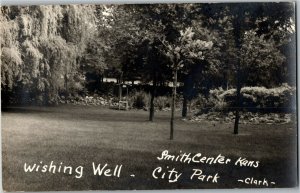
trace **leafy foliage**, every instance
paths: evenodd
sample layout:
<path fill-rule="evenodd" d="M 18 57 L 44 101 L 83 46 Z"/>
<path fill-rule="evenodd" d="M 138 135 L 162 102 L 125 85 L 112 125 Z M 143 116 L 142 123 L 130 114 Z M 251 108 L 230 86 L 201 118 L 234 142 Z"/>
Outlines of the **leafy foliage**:
<path fill-rule="evenodd" d="M 243 87 L 241 90 L 241 95 L 244 109 L 247 109 L 247 111 L 252 111 L 257 112 L 255 111 L 266 112 L 283 112 L 293 110 L 288 107 L 295 103 L 296 89 L 286 84 L 283 84 L 279 87 L 271 88 L 261 87 L 255 86 L 257 87 Z M 222 87 L 218 89 L 214 89 L 210 91 L 210 99 L 211 107 L 215 110 L 223 111 L 234 110 L 234 104 L 236 93 L 236 89 L 223 90 Z"/>
<path fill-rule="evenodd" d="M 290 64 L 295 62 L 295 20 L 293 3 L 247 3 L 242 6 L 234 4 L 187 4 L 113 5 L 57 5 L 35 6 L 2 6 L 0 18 L 1 53 L 1 85 L 3 96 L 19 96 L 20 102 L 23 95 L 28 96 L 33 102 L 44 104 L 56 103 L 60 95 L 68 96 L 75 95 L 85 92 L 89 78 L 89 74 L 93 74 L 93 78 L 103 86 L 100 79 L 106 76 L 117 78 L 119 82 L 139 80 L 144 84 L 159 85 L 166 85 L 173 80 L 174 70 L 178 71 L 178 82 L 187 85 L 193 82 L 192 88 L 185 88 L 183 94 L 190 99 L 199 94 L 204 94 L 206 98 L 210 89 L 222 86 L 223 89 L 236 87 L 239 80 L 242 86 L 278 87 L 292 77 L 294 71 Z M 153 92 L 154 97 L 160 94 Z M 241 75 L 238 81 L 237 73 Z"/>
<path fill-rule="evenodd" d="M 18 87 L 34 96 L 37 103 L 56 103 L 59 92 L 63 90 L 73 90 L 66 87 L 67 82 L 78 82 L 79 65 L 78 60 L 85 49 L 86 42 L 95 31 L 94 18 L 90 13 L 92 6 L 81 6 L 77 5 L 61 6 L 57 5 L 53 6 L 48 6 L 34 6 L 18 7 L 14 6 L 10 7 L 1 7 L 2 14 L 1 17 L 1 24 L 3 23 L 1 38 L 5 40 L 2 44 L 1 53 L 2 79 L 1 84 L 2 88 L 8 87 L 11 90 L 3 89 L 8 92 L 15 92 Z"/>

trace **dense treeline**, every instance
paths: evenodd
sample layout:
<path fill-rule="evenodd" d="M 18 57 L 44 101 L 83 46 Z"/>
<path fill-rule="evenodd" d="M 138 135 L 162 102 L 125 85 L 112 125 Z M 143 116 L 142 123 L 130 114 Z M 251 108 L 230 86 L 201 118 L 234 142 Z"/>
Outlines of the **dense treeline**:
<path fill-rule="evenodd" d="M 80 89 L 82 76 L 79 71 L 79 62 L 86 48 L 86 44 L 96 31 L 95 20 L 93 14 L 94 8 L 91 6 L 77 6 L 73 5 L 65 6 L 60 6 L 56 6 L 1 7 L 1 37 L 4 41 L 1 42 L 1 84 L 3 100 L 10 96 L 16 99 L 32 100 L 41 103 L 51 103 L 55 102 L 59 91 L 76 90 Z M 14 95 L 21 95 L 19 98 Z"/>
<path fill-rule="evenodd" d="M 237 88 L 237 96 L 243 86 L 263 86 L 269 88 L 278 87 L 285 83 L 291 85 L 295 84 L 295 30 L 294 5 L 290 3 L 246 3 L 241 6 L 237 4 L 161 4 L 139 5 L 64 5 L 30 6 L 1 6 L 1 78 L 2 106 L 12 103 L 55 104 L 61 96 L 67 96 L 81 95 L 101 91 L 103 77 L 115 77 L 119 82 L 139 80 L 146 84 L 151 83 L 150 120 L 153 119 L 153 102 L 155 97 L 160 95 L 158 87 L 166 86 L 171 82 L 176 85 L 180 83 L 181 87 L 180 92 L 183 99 L 183 116 L 186 115 L 187 102 L 200 94 L 208 96 L 210 90 L 221 87 L 224 89 Z"/>

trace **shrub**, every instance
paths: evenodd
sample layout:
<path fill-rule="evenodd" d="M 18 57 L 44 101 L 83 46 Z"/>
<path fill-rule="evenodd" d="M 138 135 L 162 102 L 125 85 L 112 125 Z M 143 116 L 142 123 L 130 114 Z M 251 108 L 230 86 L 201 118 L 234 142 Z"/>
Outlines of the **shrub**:
<path fill-rule="evenodd" d="M 292 110 L 291 105 L 295 100 L 296 88 L 290 86 L 286 84 L 283 84 L 279 87 L 272 88 L 258 87 L 243 87 L 241 90 L 241 94 L 242 100 L 241 98 L 243 108 L 248 111 L 257 112 L 279 112 L 290 111 Z M 236 89 L 230 89 L 225 91 L 221 88 L 210 91 L 210 96 L 207 104 L 212 104 L 212 109 L 217 111 L 221 111 L 223 110 L 228 111 L 232 110 L 235 106 L 236 93 Z"/>
<path fill-rule="evenodd" d="M 147 93 L 143 91 L 136 91 L 129 95 L 128 100 L 129 106 L 134 108 L 141 109 L 145 108 L 149 108 L 151 96 Z M 158 96 L 154 98 L 154 107 L 159 110 L 164 110 L 162 109 L 167 108 L 171 107 L 171 97 L 167 96 Z M 179 101 L 178 99 L 177 101 Z"/>
<path fill-rule="evenodd" d="M 166 96 L 159 96 L 155 98 L 154 101 L 154 106 L 158 108 L 160 110 L 165 109 L 163 108 L 170 107 L 171 105 L 171 98 Z"/>
<path fill-rule="evenodd" d="M 146 93 L 142 91 L 138 92 L 136 92 L 130 96 L 128 98 L 129 106 L 131 106 L 135 108 L 141 109 L 147 107 L 148 107 L 149 101 L 149 95 Z"/>
<path fill-rule="evenodd" d="M 202 113 L 207 113 L 210 108 L 212 108 L 212 105 L 213 107 L 215 103 L 206 98 L 204 95 L 199 94 L 198 97 L 193 98 L 190 102 L 190 107 L 194 108 L 194 110 L 197 109 L 201 109 L 200 115 Z"/>

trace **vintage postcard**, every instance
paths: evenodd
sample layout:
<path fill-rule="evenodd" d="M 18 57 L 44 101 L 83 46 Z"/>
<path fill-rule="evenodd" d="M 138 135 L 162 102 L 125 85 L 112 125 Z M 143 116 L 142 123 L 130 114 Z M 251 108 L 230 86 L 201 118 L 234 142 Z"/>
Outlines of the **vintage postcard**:
<path fill-rule="evenodd" d="M 0 18 L 1 54 L 1 99 L 2 175 L 3 191 L 52 191 L 193 189 L 278 188 L 298 187 L 296 71 L 296 39 L 295 2 L 245 2 L 241 3 L 105 4 L 39 5 L 2 5 Z"/>

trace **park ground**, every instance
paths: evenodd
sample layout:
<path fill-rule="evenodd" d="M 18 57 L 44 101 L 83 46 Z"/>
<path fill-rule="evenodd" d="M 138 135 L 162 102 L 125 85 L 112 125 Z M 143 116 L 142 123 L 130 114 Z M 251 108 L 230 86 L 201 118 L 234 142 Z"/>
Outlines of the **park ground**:
<path fill-rule="evenodd" d="M 178 189 L 187 188 L 191 189 L 200 188 L 267 188 L 263 186 L 249 185 L 236 181 L 250 176 L 260 180 L 264 178 L 277 183 L 268 187 L 294 187 L 297 182 L 297 131 L 295 123 L 279 124 L 272 124 L 240 125 L 240 135 L 232 135 L 233 125 L 228 123 L 210 122 L 205 121 L 197 123 L 181 120 L 178 112 L 175 123 L 174 141 L 169 140 L 169 122 L 170 112 L 156 112 L 154 122 L 148 122 L 148 112 L 141 110 L 120 111 L 102 107 L 65 105 L 56 107 L 18 107 L 3 109 L 2 114 L 2 157 L 3 189 L 9 191 L 32 191 L 65 190 L 129 189 Z M 201 153 L 207 156 L 216 156 L 221 154 L 234 160 L 243 157 L 249 160 L 257 160 L 261 162 L 258 168 L 248 167 L 240 167 L 229 165 L 188 164 L 177 162 L 156 160 L 163 150 L 167 150 L 171 153 L 178 155 L 180 151 L 190 153 Z M 41 161 L 48 164 L 52 161 L 57 164 L 61 162 L 74 167 L 84 166 L 83 176 L 78 179 L 73 175 L 61 173 L 44 173 L 40 172 L 24 173 L 24 163 L 37 163 Z M 103 164 L 107 163 L 111 166 L 123 164 L 122 172 L 120 178 L 114 177 L 94 176 L 92 170 L 92 162 Z M 170 183 L 165 179 L 153 179 L 152 172 L 157 166 L 173 168 L 183 173 L 178 182 Z M 204 174 L 213 174 L 218 173 L 220 177 L 218 183 L 204 182 L 195 179 L 189 180 L 194 168 L 202 169 Z"/>

